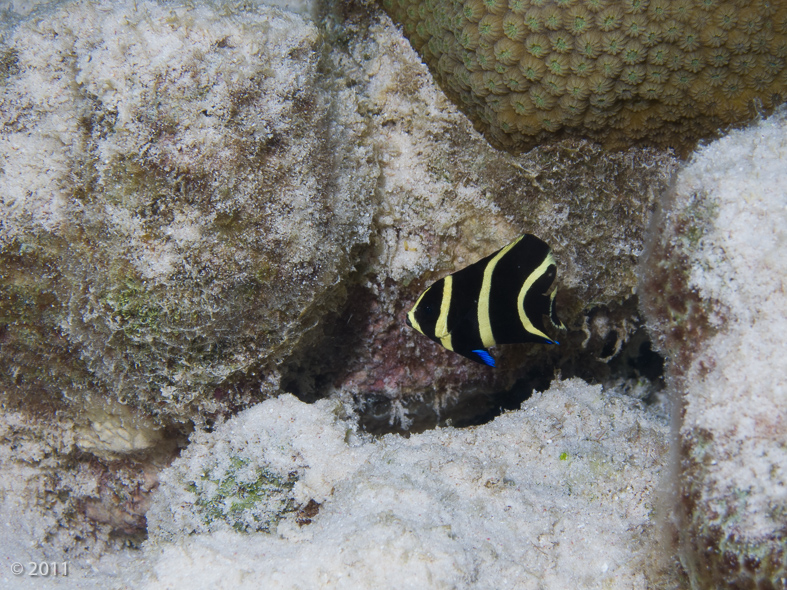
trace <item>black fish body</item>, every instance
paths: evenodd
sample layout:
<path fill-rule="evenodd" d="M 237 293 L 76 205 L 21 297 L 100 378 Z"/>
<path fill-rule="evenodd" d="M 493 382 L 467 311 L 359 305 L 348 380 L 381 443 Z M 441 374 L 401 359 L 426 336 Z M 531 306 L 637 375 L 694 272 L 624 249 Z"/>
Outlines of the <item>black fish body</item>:
<path fill-rule="evenodd" d="M 547 316 L 555 328 L 566 329 L 555 313 L 554 304 L 555 291 L 550 295 L 546 294 L 556 276 L 557 266 L 548 245 L 533 235 L 525 234 L 512 243 L 471 265 L 439 280 L 424 291 L 407 315 L 407 324 L 447 348 L 477 362 L 494 366 L 494 361 L 486 349 L 497 344 L 522 343 L 528 342 L 558 344 L 545 333 L 543 317 Z"/>

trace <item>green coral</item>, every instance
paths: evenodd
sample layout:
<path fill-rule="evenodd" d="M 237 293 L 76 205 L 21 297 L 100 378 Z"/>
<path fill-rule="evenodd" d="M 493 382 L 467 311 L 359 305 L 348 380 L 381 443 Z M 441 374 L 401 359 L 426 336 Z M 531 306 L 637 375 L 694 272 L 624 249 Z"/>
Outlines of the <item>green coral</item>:
<path fill-rule="evenodd" d="M 234 529 L 240 532 L 262 531 L 271 532 L 283 516 L 296 510 L 294 501 L 290 493 L 297 479 L 293 472 L 284 476 L 264 467 L 249 470 L 249 460 L 232 456 L 228 469 L 218 477 L 209 472 L 204 474 L 200 481 L 190 483 L 187 489 L 197 495 L 196 507 L 204 523 L 209 527 L 218 521 L 227 523 Z"/>
<path fill-rule="evenodd" d="M 714 135 L 719 128 L 752 119 L 759 111 L 771 109 L 787 99 L 787 3 L 765 1 L 682 0 L 383 0 L 383 6 L 404 31 L 446 90 L 494 145 L 518 152 L 556 136 L 579 135 L 616 147 L 639 143 L 688 148 L 696 139 Z"/>

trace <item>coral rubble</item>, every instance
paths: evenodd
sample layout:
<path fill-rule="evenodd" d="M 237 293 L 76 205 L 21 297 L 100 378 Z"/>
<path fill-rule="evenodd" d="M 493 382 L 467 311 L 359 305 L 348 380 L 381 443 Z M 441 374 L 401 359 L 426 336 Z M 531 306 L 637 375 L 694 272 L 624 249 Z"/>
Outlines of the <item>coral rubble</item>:
<path fill-rule="evenodd" d="M 677 399 L 676 431 L 680 438 L 679 478 L 682 558 L 695 588 L 781 588 L 787 581 L 787 368 L 784 362 L 787 304 L 785 293 L 787 230 L 787 121 L 783 112 L 744 131 L 734 132 L 699 151 L 680 174 L 653 230 L 652 243 L 643 266 L 642 302 L 655 340 L 669 359 L 668 376 Z"/>
<path fill-rule="evenodd" d="M 764 0 L 743 1 L 681 0 L 382 0 L 382 5 L 399 24 L 447 92 L 495 145 L 519 152 L 551 139 L 571 135 L 595 139 L 615 147 L 641 143 L 686 148 L 699 138 L 714 136 L 719 128 L 751 120 L 759 110 L 770 109 L 787 99 L 787 3 Z"/>

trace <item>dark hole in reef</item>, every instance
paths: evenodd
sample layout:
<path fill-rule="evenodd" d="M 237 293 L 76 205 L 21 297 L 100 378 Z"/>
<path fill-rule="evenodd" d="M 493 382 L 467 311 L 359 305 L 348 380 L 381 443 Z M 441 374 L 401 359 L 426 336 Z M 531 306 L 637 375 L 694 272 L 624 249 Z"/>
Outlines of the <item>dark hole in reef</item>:
<path fill-rule="evenodd" d="M 548 389 L 554 375 L 554 367 L 550 365 L 534 369 L 520 379 L 509 389 L 491 393 L 480 393 L 464 396 L 448 407 L 437 411 L 435 399 L 420 399 L 398 400 L 407 413 L 409 423 L 406 429 L 397 421 L 391 419 L 397 410 L 395 401 L 383 396 L 372 396 L 359 400 L 359 424 L 364 431 L 376 435 L 395 433 L 407 436 L 437 427 L 445 427 L 450 426 L 460 428 L 484 424 L 507 411 L 518 409 L 534 392 Z"/>
<path fill-rule="evenodd" d="M 548 370 L 538 369 L 531 372 L 525 377 L 516 381 L 513 387 L 508 390 L 497 392 L 487 396 L 486 404 L 487 410 L 466 419 L 451 420 L 454 427 L 464 427 L 484 424 L 491 421 L 496 417 L 508 411 L 519 409 L 524 401 L 530 398 L 535 391 L 541 392 L 549 389 L 554 373 L 551 366 Z"/>
<path fill-rule="evenodd" d="M 420 399 L 400 400 L 400 404 L 404 407 L 410 420 L 407 430 L 396 420 L 390 420 L 396 411 L 394 400 L 381 396 L 372 396 L 359 401 L 359 424 L 364 431 L 376 435 L 395 433 L 407 436 L 437 427 L 452 427 L 461 428 L 484 424 L 507 411 L 519 409 L 522 403 L 531 397 L 534 391 L 543 391 L 548 389 L 554 376 L 554 365 L 550 364 L 533 369 L 525 377 L 518 379 L 511 388 L 491 393 L 479 393 L 464 396 L 448 407 L 438 411 L 433 399 Z"/>
<path fill-rule="evenodd" d="M 406 430 L 393 417 L 399 409 L 394 401 L 383 396 L 368 396 L 358 400 L 359 423 L 366 432 L 376 435 L 396 433 L 406 436 L 439 426 L 467 427 L 487 423 L 507 411 L 516 410 L 536 392 L 547 390 L 556 374 L 562 379 L 577 377 L 594 384 L 615 384 L 625 381 L 644 384 L 646 396 L 641 401 L 646 404 L 655 402 L 659 391 L 663 388 L 664 359 L 653 350 L 645 326 L 639 326 L 611 359 L 607 357 L 614 351 L 618 335 L 592 338 L 586 347 L 581 347 L 586 336 L 580 331 L 568 334 L 561 342 L 565 354 L 544 355 L 542 365 L 531 369 L 509 389 L 487 394 L 466 395 L 449 407 L 436 411 L 434 399 L 413 399 L 400 401 L 411 421 Z"/>
<path fill-rule="evenodd" d="M 560 362 L 532 370 L 524 378 L 518 379 L 512 388 L 485 396 L 462 400 L 449 412 L 445 412 L 440 421 L 440 425 L 450 424 L 456 427 L 463 427 L 484 424 L 505 412 L 518 409 L 533 393 L 548 390 L 557 371 L 562 379 L 580 377 L 591 383 L 607 383 L 623 380 L 646 380 L 650 383 L 648 395 L 642 401 L 647 404 L 655 401 L 655 394 L 663 388 L 664 359 L 653 350 L 645 327 L 640 327 L 607 363 L 600 362 L 597 358 L 606 358 L 613 352 L 618 336 L 613 330 L 604 341 L 600 355 L 597 351 L 575 354 L 573 361 L 564 365 Z M 476 404 L 477 413 L 473 416 L 461 407 L 468 404 Z"/>
<path fill-rule="evenodd" d="M 652 345 L 645 330 L 641 328 L 631 336 L 627 344 L 610 362 L 612 372 L 617 376 L 630 379 L 644 379 L 663 386 L 664 358 L 652 349 Z"/>
<path fill-rule="evenodd" d="M 313 334 L 311 344 L 305 347 L 300 354 L 291 358 L 282 374 L 282 389 L 294 395 L 303 402 L 312 403 L 329 395 L 333 386 L 352 363 L 363 343 L 363 332 L 365 325 L 358 319 L 368 317 L 370 309 L 374 302 L 374 296 L 368 290 L 360 288 L 352 288 L 348 294 L 347 301 L 339 311 L 328 314 L 317 329 L 321 332 Z"/>
<path fill-rule="evenodd" d="M 590 332 L 574 329 L 563 335 L 560 347 L 548 348 L 533 366 L 520 375 L 511 388 L 490 393 L 465 393 L 447 407 L 440 405 L 434 395 L 428 394 L 395 400 L 384 395 L 359 392 L 354 398 L 361 428 L 371 434 L 397 433 L 406 436 L 440 426 L 466 427 L 484 424 L 505 412 L 517 409 L 537 391 L 547 391 L 555 375 L 565 379 L 576 377 L 594 384 L 616 384 L 624 380 L 644 385 L 646 396 L 642 401 L 646 404 L 655 401 L 657 392 L 663 388 L 664 359 L 653 350 L 648 334 L 641 322 L 631 331 L 625 343 L 619 345 L 619 326 L 637 317 L 637 298 L 633 297 L 620 306 L 595 308 L 587 311 L 587 325 L 595 321 L 610 328 Z M 357 319 L 372 317 L 376 312 L 376 297 L 366 289 L 358 288 L 349 292 L 346 306 L 321 323 L 321 335 L 296 359 L 292 359 L 283 373 L 282 388 L 309 404 L 332 393 L 333 387 L 342 382 L 348 367 L 353 365 L 353 359 L 360 359 L 362 347 L 367 346 L 366 323 Z M 516 351 L 500 348 L 496 356 L 502 360 L 508 352 L 513 353 L 511 359 L 517 359 Z M 402 425 L 397 415 L 406 414 L 407 424 Z M 496 370 L 505 370 L 505 362 Z M 642 395 L 644 388 L 639 388 L 638 395 Z"/>
<path fill-rule="evenodd" d="M 600 354 L 601 358 L 608 358 L 613 355 L 618 338 L 619 338 L 617 330 L 611 330 L 607 335 L 604 340 L 604 344 L 602 350 Z"/>

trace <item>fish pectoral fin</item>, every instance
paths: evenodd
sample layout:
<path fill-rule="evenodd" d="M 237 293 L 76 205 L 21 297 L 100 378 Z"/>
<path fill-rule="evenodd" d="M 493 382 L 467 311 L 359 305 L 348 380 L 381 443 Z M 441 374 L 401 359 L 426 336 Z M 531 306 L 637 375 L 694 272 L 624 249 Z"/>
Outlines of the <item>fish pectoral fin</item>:
<path fill-rule="evenodd" d="M 555 288 L 549 297 L 548 312 L 544 315 L 548 316 L 550 321 L 555 328 L 562 330 L 566 330 L 566 327 L 563 323 L 558 317 L 556 313 L 555 304 L 555 299 L 557 291 L 557 288 Z"/>
<path fill-rule="evenodd" d="M 470 355 L 464 355 L 471 359 L 491 367 L 495 367 L 495 362 L 494 358 L 490 355 L 488 351 L 484 349 L 471 350 Z"/>
<path fill-rule="evenodd" d="M 450 336 L 450 332 L 446 330 L 442 330 L 438 332 L 436 329 L 434 335 L 436 339 L 441 340 Z"/>

